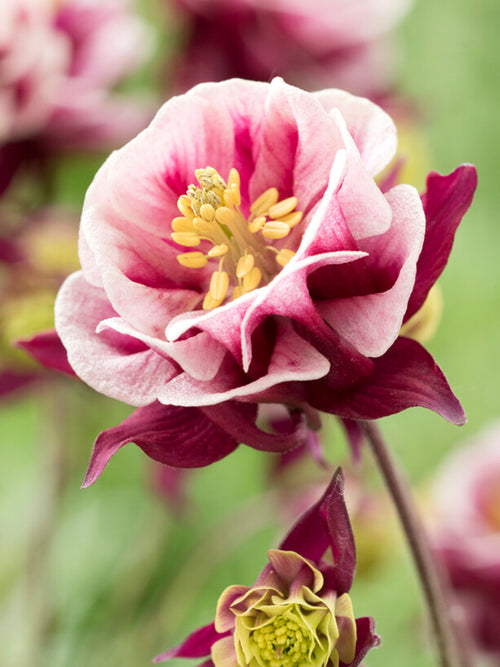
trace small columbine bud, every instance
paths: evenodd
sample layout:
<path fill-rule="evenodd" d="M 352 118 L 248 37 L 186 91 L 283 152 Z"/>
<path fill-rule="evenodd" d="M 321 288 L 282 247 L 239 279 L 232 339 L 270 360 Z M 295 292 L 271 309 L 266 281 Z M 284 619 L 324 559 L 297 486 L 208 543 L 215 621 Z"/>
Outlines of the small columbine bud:
<path fill-rule="evenodd" d="M 306 665 L 313 667 L 325 667 L 330 664 L 338 665 L 339 660 L 349 665 L 354 659 L 356 642 L 356 627 L 349 595 L 345 593 L 338 598 L 330 593 L 322 597 L 320 591 L 324 584 L 324 578 L 319 570 L 295 552 L 272 550 L 268 554 L 271 568 L 256 587 L 250 589 L 235 599 L 229 608 L 235 617 L 234 641 L 238 663 L 241 667 L 254 664 L 272 667 L 292 667 Z M 239 587 L 231 587 L 222 594 L 220 601 L 221 609 L 226 605 L 228 598 L 233 598 Z M 212 656 L 216 667 L 218 663 L 217 650 Z"/>

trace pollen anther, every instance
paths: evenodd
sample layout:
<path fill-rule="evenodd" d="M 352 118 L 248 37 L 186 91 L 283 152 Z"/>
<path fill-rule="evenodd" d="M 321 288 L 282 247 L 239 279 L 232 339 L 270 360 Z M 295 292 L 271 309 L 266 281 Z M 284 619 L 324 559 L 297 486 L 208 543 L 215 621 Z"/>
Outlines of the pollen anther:
<path fill-rule="evenodd" d="M 236 274 L 238 278 L 242 278 L 247 275 L 251 271 L 254 266 L 254 262 L 255 260 L 254 256 L 250 254 L 246 254 L 239 259 L 236 270 Z"/>
<path fill-rule="evenodd" d="M 297 205 L 298 201 L 296 197 L 289 197 L 271 206 L 268 210 L 268 215 L 273 219 L 281 218 L 281 217 L 290 213 L 294 210 Z"/>
<path fill-rule="evenodd" d="M 287 236 L 290 232 L 290 228 L 287 223 L 276 220 L 265 223 L 262 229 L 262 235 L 267 238 L 276 240 L 277 239 L 281 239 Z"/>
<path fill-rule="evenodd" d="M 251 206 L 251 212 L 255 217 L 265 214 L 269 209 L 272 206 L 277 202 L 279 198 L 279 194 L 277 188 L 270 188 L 264 192 L 255 200 Z"/>

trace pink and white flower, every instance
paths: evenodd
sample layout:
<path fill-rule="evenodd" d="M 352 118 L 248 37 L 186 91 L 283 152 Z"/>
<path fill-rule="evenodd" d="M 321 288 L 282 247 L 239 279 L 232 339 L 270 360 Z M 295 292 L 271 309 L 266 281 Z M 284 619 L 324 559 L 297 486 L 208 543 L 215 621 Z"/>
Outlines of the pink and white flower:
<path fill-rule="evenodd" d="M 221 428 L 229 426 L 224 411 L 229 409 L 232 435 L 244 443 L 246 434 L 233 418 L 239 411 L 248 417 L 251 405 L 280 402 L 299 415 L 310 407 L 351 419 L 375 419 L 417 404 L 432 409 L 454 423 L 463 423 L 463 411 L 430 355 L 415 341 L 398 336 L 402 323 L 418 310 L 446 263 L 456 227 L 470 204 L 476 181 L 474 167 L 464 166 L 445 178 L 431 173 L 423 203 L 413 186 L 399 185 L 383 193 L 374 179 L 392 158 L 396 149 L 396 130 L 390 118 L 373 103 L 334 89 L 310 94 L 276 80 L 270 84 L 234 80 L 218 84 L 203 84 L 165 104 L 147 130 L 107 159 L 87 193 L 80 231 L 81 272 L 73 274 L 62 287 L 56 305 L 56 326 L 76 374 L 96 390 L 142 409 L 146 432 L 148 405 L 208 410 Z M 162 461 L 182 466 L 181 459 Z"/>

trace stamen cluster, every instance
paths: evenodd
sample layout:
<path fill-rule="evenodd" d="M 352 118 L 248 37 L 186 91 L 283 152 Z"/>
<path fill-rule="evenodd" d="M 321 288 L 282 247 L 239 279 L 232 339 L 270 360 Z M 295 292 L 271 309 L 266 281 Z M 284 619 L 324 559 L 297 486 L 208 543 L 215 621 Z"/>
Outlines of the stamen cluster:
<path fill-rule="evenodd" d="M 293 611 L 291 610 L 284 614 L 273 618 L 271 622 L 254 630 L 250 635 L 250 640 L 256 653 L 260 656 L 261 663 L 267 667 L 293 667 L 307 664 L 312 642 L 312 636 L 303 623 L 299 626 L 294 617 Z"/>
<path fill-rule="evenodd" d="M 191 184 L 178 201 L 178 208 L 183 215 L 172 220 L 172 239 L 181 246 L 196 247 L 203 241 L 209 241 L 213 246 L 207 253 L 192 251 L 179 254 L 177 258 L 180 264 L 189 268 L 203 268 L 212 259 L 218 261 L 218 268 L 211 276 L 210 285 L 203 302 L 203 309 L 210 310 L 222 304 L 227 297 L 232 282 L 232 298 L 235 299 L 255 289 L 262 283 L 267 284 L 280 269 L 276 266 L 284 267 L 295 253 L 287 248 L 276 248 L 266 242 L 285 238 L 302 219 L 304 213 L 295 210 L 298 202 L 294 195 L 280 201 L 277 188 L 270 188 L 261 194 L 250 206 L 250 216 L 247 220 L 241 211 L 240 175 L 236 169 L 231 169 L 227 184 L 213 167 L 206 167 L 195 172 L 200 187 Z"/>

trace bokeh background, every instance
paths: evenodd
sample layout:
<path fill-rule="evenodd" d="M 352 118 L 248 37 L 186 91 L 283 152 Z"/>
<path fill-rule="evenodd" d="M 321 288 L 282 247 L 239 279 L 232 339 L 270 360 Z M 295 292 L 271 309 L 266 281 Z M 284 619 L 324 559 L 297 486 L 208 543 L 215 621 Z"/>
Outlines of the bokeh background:
<path fill-rule="evenodd" d="M 179 641 L 192 629 L 211 620 L 219 593 L 230 583 L 250 584 L 263 566 L 267 549 L 284 533 L 282 497 L 269 481 L 270 458 L 244 447 L 208 469 L 192 472 L 181 481 L 182 493 L 173 500 L 158 490 L 158 471 L 133 444 L 122 449 L 93 488 L 79 490 L 94 438 L 99 432 L 123 419 L 131 410 L 63 377 L 2 402 L 0 409 L 0 637 L 0 664 L 4 667 L 99 667 L 148 665 L 153 656 Z M 437 464 L 499 414 L 500 269 L 499 178 L 500 133 L 498 128 L 500 52 L 498 46 L 500 7 L 496 0 L 472 3 L 467 0 L 419 0 L 398 31 L 402 52 L 400 91 L 417 103 L 422 119 L 421 134 L 415 141 L 429 168 L 446 174 L 465 161 L 476 164 L 480 181 L 473 206 L 459 229 L 450 262 L 440 282 L 445 301 L 441 325 L 429 346 L 468 413 L 468 424 L 458 429 L 422 408 L 382 420 L 381 427 L 407 473 L 424 514 L 433 515 L 429 491 Z M 368 656 L 369 667 L 426 667 L 435 664 L 415 573 L 391 510 L 382 501 L 381 519 L 355 523 L 360 553 L 360 569 L 352 594 L 356 616 L 373 615 L 384 643 Z M 105 155 L 68 161 L 56 173 L 57 200 L 80 208 L 86 187 Z M 326 419 L 323 438 L 329 463 L 350 465 L 347 447 L 339 426 Z M 384 494 L 367 451 L 362 469 L 347 479 L 348 496 L 356 498 L 357 478 L 361 473 L 374 494 Z M 134 81 L 137 88 L 152 86 L 159 68 L 155 65 Z M 175 30 L 163 23 L 157 38 L 175 44 Z M 159 26 L 154 2 L 148 1 L 138 7 Z"/>

